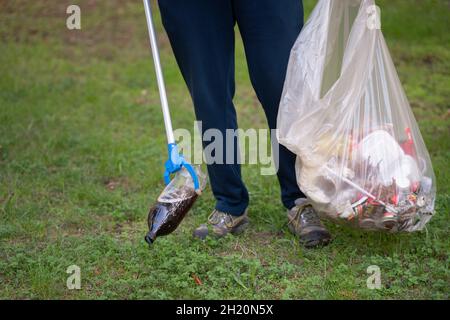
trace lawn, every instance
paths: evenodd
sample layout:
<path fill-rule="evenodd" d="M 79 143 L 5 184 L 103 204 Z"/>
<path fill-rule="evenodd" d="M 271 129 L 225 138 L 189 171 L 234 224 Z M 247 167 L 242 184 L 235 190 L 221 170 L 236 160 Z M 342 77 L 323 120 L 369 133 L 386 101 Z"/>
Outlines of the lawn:
<path fill-rule="evenodd" d="M 438 186 L 437 213 L 424 231 L 412 234 L 389 235 L 363 232 L 327 223 L 335 238 L 331 245 L 317 250 L 304 250 L 288 231 L 275 176 L 260 176 L 258 166 L 248 165 L 242 169 L 251 196 L 251 228 L 239 237 L 230 236 L 220 240 L 209 239 L 203 242 L 192 238 L 192 230 L 207 218 L 214 204 L 210 188 L 206 191 L 174 234 L 160 239 L 150 249 L 144 242 L 147 210 L 163 187 L 162 175 L 165 156 L 165 136 L 141 1 L 97 0 L 79 0 L 82 16 L 82 30 L 66 30 L 66 9 L 73 1 L 50 1 L 0 0 L 0 298 L 7 299 L 257 299 L 447 299 L 450 291 L 449 248 L 450 173 L 448 167 L 450 156 L 450 32 L 450 0 L 389 0 L 377 1 L 381 8 L 383 31 L 432 158 Z M 193 128 L 194 115 L 190 98 L 162 29 L 158 15 L 157 21 L 166 80 L 175 128 Z M 238 37 L 236 57 L 236 103 L 240 125 L 244 128 L 265 128 L 264 115 L 250 84 L 241 41 Z M 71 264 L 81 267 L 81 290 L 69 290 L 66 285 L 67 269 Z M 367 268 L 372 265 L 380 266 L 382 289 L 370 290 L 366 287 Z M 305 6 L 308 15 L 316 1 L 307 0 Z"/>

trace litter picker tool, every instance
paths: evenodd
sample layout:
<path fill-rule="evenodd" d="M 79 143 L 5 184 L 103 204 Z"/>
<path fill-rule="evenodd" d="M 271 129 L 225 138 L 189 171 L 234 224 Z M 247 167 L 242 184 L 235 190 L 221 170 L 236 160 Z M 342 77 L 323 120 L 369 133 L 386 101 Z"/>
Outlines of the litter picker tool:
<path fill-rule="evenodd" d="M 166 186 L 160 195 L 155 205 L 150 208 L 147 221 L 149 230 L 145 237 L 145 241 L 149 244 L 153 243 L 157 237 L 168 235 L 176 229 L 192 206 L 206 183 L 206 179 L 199 167 L 195 167 L 188 163 L 183 156 L 179 152 L 174 137 L 166 92 L 160 60 L 159 53 L 150 4 L 150 0 L 144 0 L 144 5 L 150 41 L 159 91 L 167 139 L 168 158 L 165 164 L 164 178 Z M 172 174 L 176 175 L 171 179 Z"/>
<path fill-rule="evenodd" d="M 172 175 L 180 170 L 184 167 L 189 173 L 192 178 L 196 192 L 200 193 L 200 184 L 196 173 L 192 165 L 187 162 L 183 156 L 179 153 L 177 144 L 175 142 L 167 97 L 164 80 L 162 69 L 160 61 L 159 50 L 151 11 L 150 0 L 143 0 L 144 4 L 149 36 L 153 58 L 160 97 L 168 145 L 167 147 L 168 151 L 168 159 L 165 163 L 164 179 L 166 184 L 169 184 Z"/>

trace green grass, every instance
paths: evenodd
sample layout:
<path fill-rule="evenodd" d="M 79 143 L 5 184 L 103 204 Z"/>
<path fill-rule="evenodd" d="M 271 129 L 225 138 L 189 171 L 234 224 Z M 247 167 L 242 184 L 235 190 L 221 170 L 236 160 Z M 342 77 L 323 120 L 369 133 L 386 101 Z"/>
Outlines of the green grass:
<path fill-rule="evenodd" d="M 197 242 L 191 236 L 192 229 L 207 218 L 214 203 L 209 188 L 175 233 L 159 239 L 150 250 L 143 241 L 147 209 L 163 187 L 162 176 L 165 147 L 164 131 L 141 3 L 132 1 L 78 1 L 82 11 L 82 31 L 68 31 L 65 27 L 65 9 L 71 1 L 6 1 L 0 3 L 0 298 L 78 299 L 85 298 L 149 298 L 302 299 L 306 298 L 345 299 L 449 299 L 449 250 L 448 229 L 450 202 L 448 162 L 450 158 L 449 133 L 450 101 L 450 2 L 442 0 L 391 0 L 377 1 L 382 9 L 383 30 L 433 161 L 438 184 L 437 213 L 424 232 L 412 234 L 392 235 L 368 233 L 328 224 L 335 238 L 330 246 L 317 250 L 304 250 L 288 231 L 275 177 L 259 176 L 257 166 L 243 167 L 243 174 L 251 195 L 250 214 L 253 226 L 243 236 Z M 170 103 L 173 109 L 175 127 L 192 128 L 194 117 L 190 99 L 165 36 L 160 32 L 160 40 Z M 241 42 L 238 40 L 236 70 L 237 93 L 235 99 L 241 128 L 265 127 L 264 115 L 250 86 Z M 81 266 L 82 290 L 66 289 L 66 268 L 73 264 Z M 382 290 L 368 290 L 366 268 L 371 265 L 379 265 L 382 275 Z M 316 1 L 308 0 L 305 4 L 308 14 Z M 203 285 L 197 284 L 193 277 L 198 277 Z M 158 16 L 158 29 L 162 32 Z"/>

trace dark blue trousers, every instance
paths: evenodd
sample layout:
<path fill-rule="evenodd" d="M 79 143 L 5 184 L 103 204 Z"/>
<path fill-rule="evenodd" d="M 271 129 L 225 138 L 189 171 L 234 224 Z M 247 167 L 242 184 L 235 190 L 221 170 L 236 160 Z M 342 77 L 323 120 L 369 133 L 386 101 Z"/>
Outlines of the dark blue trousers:
<path fill-rule="evenodd" d="M 197 119 L 202 122 L 202 131 L 212 128 L 220 130 L 223 134 L 225 144 L 225 129 L 237 129 L 236 111 L 232 101 L 235 91 L 235 67 L 234 63 L 235 51 L 235 39 L 234 28 L 237 24 L 242 35 L 251 81 L 258 98 L 262 105 L 270 128 L 275 130 L 279 104 L 284 82 L 290 51 L 303 25 L 303 6 L 301 0 L 159 0 L 159 4 L 163 23 L 166 30 L 179 67 L 192 97 Z M 213 193 L 216 199 L 216 209 L 235 215 L 241 215 L 248 206 L 249 198 L 247 190 L 241 178 L 240 166 L 235 160 L 234 164 L 208 164 L 208 172 Z M 281 198 L 285 207 L 292 208 L 296 199 L 304 196 L 298 187 L 295 175 L 295 155 L 280 145 L 279 150 L 278 177 L 281 188 Z M 237 141 L 234 141 L 234 154 L 237 155 Z M 212 142 L 204 142 L 204 147 Z"/>

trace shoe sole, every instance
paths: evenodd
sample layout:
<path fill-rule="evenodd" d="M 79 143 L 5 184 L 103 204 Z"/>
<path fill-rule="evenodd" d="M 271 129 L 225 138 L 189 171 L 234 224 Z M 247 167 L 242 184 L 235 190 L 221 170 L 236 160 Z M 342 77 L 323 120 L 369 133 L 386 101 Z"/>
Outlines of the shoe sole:
<path fill-rule="evenodd" d="M 300 238 L 300 242 L 304 247 L 308 249 L 312 248 L 323 247 L 327 245 L 331 242 L 332 239 L 330 234 L 326 231 L 313 231 L 305 235 L 301 236 Z"/>
<path fill-rule="evenodd" d="M 240 234 L 246 230 L 249 224 L 249 220 L 248 218 L 244 218 L 241 222 L 230 231 L 231 234 L 236 235 Z"/>
<path fill-rule="evenodd" d="M 324 230 L 311 231 L 308 234 L 300 235 L 297 234 L 293 225 L 289 224 L 288 227 L 291 233 L 298 237 L 299 237 L 299 241 L 301 245 L 308 249 L 312 248 L 323 247 L 327 245 L 331 242 L 332 239 L 330 234 L 328 231 Z"/>

